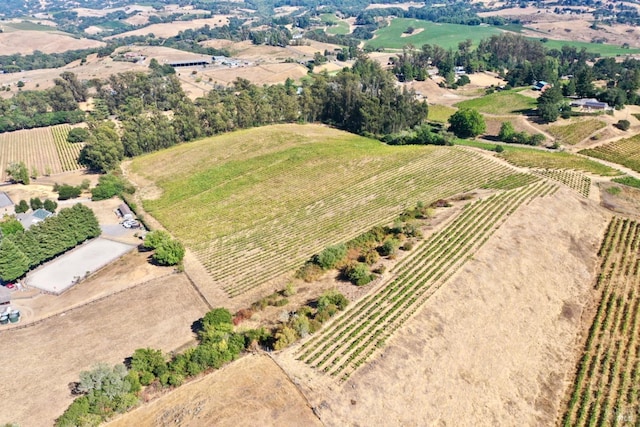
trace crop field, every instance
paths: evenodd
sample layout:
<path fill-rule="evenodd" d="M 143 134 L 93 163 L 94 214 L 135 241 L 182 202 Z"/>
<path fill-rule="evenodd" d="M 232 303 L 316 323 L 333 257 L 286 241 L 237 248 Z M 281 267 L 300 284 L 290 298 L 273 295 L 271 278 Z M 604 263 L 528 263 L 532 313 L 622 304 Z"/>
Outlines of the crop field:
<path fill-rule="evenodd" d="M 607 126 L 606 123 L 596 119 L 573 121 L 571 123 L 559 125 L 553 125 L 548 128 L 548 132 L 555 137 L 562 143 L 565 144 L 574 145 L 582 141 L 587 138 L 595 132 Z"/>
<path fill-rule="evenodd" d="M 428 120 L 436 122 L 445 123 L 447 122 L 450 116 L 454 114 L 457 110 L 454 108 L 442 105 L 429 105 L 428 110 Z"/>
<path fill-rule="evenodd" d="M 591 184 L 591 179 L 580 171 L 552 169 L 541 169 L 537 170 L 533 170 L 533 172 L 539 175 L 564 184 L 571 188 L 586 198 L 589 196 Z"/>
<path fill-rule="evenodd" d="M 325 13 L 327 14 L 321 14 L 320 17 L 323 23 L 329 24 L 326 30 L 327 34 L 338 35 L 347 35 L 350 31 L 349 24 L 346 22 L 339 19 L 333 14 Z"/>
<path fill-rule="evenodd" d="M 321 330 L 298 349 L 298 359 L 326 373 L 344 380 L 354 371 L 368 361 L 377 350 L 385 345 L 385 341 L 416 312 L 434 292 L 444 284 L 489 238 L 493 233 L 521 204 L 526 203 L 536 197 L 542 197 L 555 191 L 558 186 L 539 180 L 531 184 L 511 190 L 502 191 L 468 205 L 459 216 L 446 227 L 418 245 L 411 256 L 407 258 L 393 268 L 394 279 L 379 290 L 367 296 L 348 308 L 330 327 Z"/>
<path fill-rule="evenodd" d="M 470 38 L 475 46 L 483 39 L 503 32 L 493 27 L 485 26 L 470 26 L 455 24 L 437 23 L 416 19 L 394 18 L 388 26 L 380 29 L 375 32 L 375 38 L 365 44 L 375 49 L 380 48 L 384 48 L 399 49 L 409 44 L 418 48 L 425 44 L 437 45 L 447 49 L 451 48 L 456 50 L 458 43 Z M 420 31 L 415 31 L 413 35 L 404 34 L 408 27 L 412 27 L 416 30 L 423 29 Z"/>
<path fill-rule="evenodd" d="M 512 91 L 504 91 L 502 92 L 497 92 L 477 98 L 461 102 L 455 105 L 459 108 L 472 108 L 484 113 L 498 115 L 513 114 L 532 109 L 536 106 L 536 99 L 528 97 Z"/>
<path fill-rule="evenodd" d="M 72 144 L 65 141 L 70 128 L 67 124 L 58 126 L 17 131 L 0 134 L 0 178 L 3 182 L 8 179 L 5 170 L 10 163 L 24 161 L 30 173 L 35 168 L 39 176 L 48 173 L 55 174 L 60 172 L 83 169 L 76 161 L 83 144 Z"/>
<path fill-rule="evenodd" d="M 603 57 L 609 57 L 613 56 L 635 54 L 640 53 L 640 49 L 634 48 L 626 49 L 616 45 L 598 43 L 594 43 L 575 41 L 553 40 L 550 39 L 543 43 L 547 49 L 556 49 L 561 50 L 563 46 L 575 47 L 578 51 L 585 47 L 587 52 L 596 53 Z"/>
<path fill-rule="evenodd" d="M 231 296 L 236 296 L 298 267 L 312 255 L 329 245 L 350 239 L 375 225 L 389 223 L 407 206 L 420 201 L 427 203 L 462 192 L 472 190 L 515 174 L 512 170 L 478 154 L 454 147 L 416 146 L 390 147 L 376 141 L 319 126 L 281 125 L 223 135 L 134 159 L 131 170 L 156 183 L 163 192 L 159 199 L 144 201 L 145 209 L 194 251 L 213 279 Z"/>
<path fill-rule="evenodd" d="M 581 150 L 579 153 L 616 163 L 620 164 L 636 171 L 640 172 L 640 135 L 637 135 L 630 138 L 622 139 L 591 149 Z"/>
<path fill-rule="evenodd" d="M 554 152 L 532 149 L 517 147 L 509 147 L 505 146 L 505 151 L 499 155 L 503 158 L 516 166 L 540 169 L 572 169 L 592 173 L 603 176 L 616 176 L 622 173 L 617 170 L 599 163 L 590 159 L 574 155 L 567 152 Z"/>
<path fill-rule="evenodd" d="M 640 259 L 638 255 L 640 240 L 640 226 L 638 222 L 616 217 L 610 222 L 599 254 L 602 258 L 601 271 L 595 287 L 601 296 L 600 302 L 587 338 L 563 421 L 564 426 L 608 425 L 613 426 L 638 425 L 640 419 L 637 410 L 640 405 L 640 343 L 638 339 L 640 332 Z"/>

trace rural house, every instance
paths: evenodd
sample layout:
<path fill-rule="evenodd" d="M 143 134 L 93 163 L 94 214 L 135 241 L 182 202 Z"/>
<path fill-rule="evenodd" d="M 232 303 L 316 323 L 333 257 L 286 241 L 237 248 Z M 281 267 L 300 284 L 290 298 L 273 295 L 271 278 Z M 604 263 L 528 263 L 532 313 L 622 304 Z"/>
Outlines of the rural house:
<path fill-rule="evenodd" d="M 548 89 L 553 86 L 549 83 L 544 81 L 536 81 L 532 87 L 532 90 L 536 90 L 542 92 L 546 91 Z"/>

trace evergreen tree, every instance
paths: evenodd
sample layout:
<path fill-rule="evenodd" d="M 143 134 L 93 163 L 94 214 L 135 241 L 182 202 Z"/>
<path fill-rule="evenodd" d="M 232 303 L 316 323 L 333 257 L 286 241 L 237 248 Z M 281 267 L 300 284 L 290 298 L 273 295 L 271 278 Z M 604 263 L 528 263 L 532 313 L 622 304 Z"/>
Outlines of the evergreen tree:
<path fill-rule="evenodd" d="M 15 280 L 23 275 L 28 271 L 29 265 L 29 260 L 21 250 L 8 238 L 4 238 L 0 243 L 0 279 L 6 282 Z"/>

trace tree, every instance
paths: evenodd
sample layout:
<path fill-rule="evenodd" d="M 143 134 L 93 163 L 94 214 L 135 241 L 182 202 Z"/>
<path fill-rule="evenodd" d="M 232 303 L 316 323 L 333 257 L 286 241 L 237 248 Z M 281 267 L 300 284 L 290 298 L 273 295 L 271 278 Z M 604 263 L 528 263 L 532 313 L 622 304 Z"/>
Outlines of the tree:
<path fill-rule="evenodd" d="M 231 325 L 233 322 L 233 317 L 229 310 L 224 308 L 216 308 L 206 313 L 202 320 L 203 325 L 207 325 L 216 326 L 223 324 L 227 324 Z"/>
<path fill-rule="evenodd" d="M 94 171 L 105 173 L 115 168 L 124 157 L 124 149 L 120 138 L 111 122 L 105 122 L 101 124 L 93 127 L 90 131 L 91 135 L 87 141 L 87 145 L 82 148 L 78 159 L 79 163 Z"/>
<path fill-rule="evenodd" d="M 347 254 L 347 247 L 343 244 L 328 247 L 322 251 L 319 255 L 316 256 L 314 261 L 324 270 L 328 270 L 333 268 L 339 263 L 344 260 Z"/>
<path fill-rule="evenodd" d="M 161 350 L 159 350 L 148 348 L 143 349 L 136 349 L 131 357 L 130 368 L 140 373 L 141 374 L 147 372 L 152 374 L 156 377 L 158 377 L 167 371 L 167 364 L 164 356 Z"/>
<path fill-rule="evenodd" d="M 66 200 L 79 197 L 82 191 L 79 187 L 72 186 L 67 184 L 57 186 L 58 198 L 60 200 Z"/>
<path fill-rule="evenodd" d="M 43 203 L 40 198 L 36 197 L 37 198 L 31 198 L 30 201 L 30 205 L 31 209 L 35 211 L 35 210 L 43 208 Z"/>
<path fill-rule="evenodd" d="M 543 120 L 547 122 L 552 122 L 557 120 L 560 114 L 560 109 L 562 105 L 563 98 L 561 90 L 558 86 L 554 86 L 544 91 L 537 100 L 538 110 L 538 114 L 541 118 Z"/>
<path fill-rule="evenodd" d="M 21 183 L 27 186 L 30 182 L 29 173 L 27 168 L 24 162 L 14 162 L 9 165 L 5 172 L 7 173 L 13 182 L 17 183 Z"/>
<path fill-rule="evenodd" d="M 23 226 L 15 217 L 10 217 L 0 222 L 0 232 L 1 230 L 0 238 L 3 236 L 8 236 L 19 232 L 24 230 Z"/>
<path fill-rule="evenodd" d="M 80 381 L 77 390 L 87 394 L 93 391 L 101 392 L 107 397 L 112 399 L 119 395 L 129 392 L 131 385 L 126 379 L 127 374 L 127 370 L 125 366 L 121 364 L 114 365 L 112 368 L 105 364 L 98 364 L 89 371 L 82 371 L 80 374 Z"/>
<path fill-rule="evenodd" d="M 25 254 L 8 238 L 3 238 L 0 244 L 0 279 L 5 282 L 12 281 L 24 275 L 29 270 L 29 260 Z"/>
<path fill-rule="evenodd" d="M 160 265 L 166 266 L 170 266 L 179 264 L 182 260 L 184 258 L 185 252 L 184 246 L 179 241 L 175 240 L 164 241 L 159 247 L 157 247 L 153 256 L 153 260 Z"/>
<path fill-rule="evenodd" d="M 71 143 L 75 143 L 82 142 L 86 141 L 90 136 L 90 134 L 88 130 L 84 128 L 78 127 L 79 128 L 75 128 L 71 129 L 67 137 L 67 141 Z"/>
<path fill-rule="evenodd" d="M 171 237 L 166 231 L 160 230 L 155 230 L 146 234 L 143 244 L 144 247 L 150 250 L 153 250 L 159 247 L 162 243 L 171 239 Z"/>
<path fill-rule="evenodd" d="M 498 140 L 505 142 L 512 142 L 514 134 L 515 134 L 515 129 L 512 123 L 507 121 L 502 123 L 498 136 Z"/>
<path fill-rule="evenodd" d="M 448 120 L 450 124 L 449 130 L 453 132 L 457 136 L 461 138 L 474 137 L 481 134 L 486 131 L 486 124 L 484 119 L 480 113 L 473 109 L 462 109 L 453 114 Z"/>
<path fill-rule="evenodd" d="M 358 286 L 363 286 L 370 282 L 374 278 L 369 271 L 369 267 L 363 263 L 357 262 L 347 266 L 344 271 L 345 276 L 349 281 Z"/>
<path fill-rule="evenodd" d="M 44 209 L 52 213 L 54 213 L 56 210 L 58 206 L 57 202 L 54 201 L 49 199 L 46 199 L 43 204 Z"/>
<path fill-rule="evenodd" d="M 29 209 L 29 205 L 25 200 L 21 200 L 15 208 L 15 212 L 18 213 L 26 213 Z"/>

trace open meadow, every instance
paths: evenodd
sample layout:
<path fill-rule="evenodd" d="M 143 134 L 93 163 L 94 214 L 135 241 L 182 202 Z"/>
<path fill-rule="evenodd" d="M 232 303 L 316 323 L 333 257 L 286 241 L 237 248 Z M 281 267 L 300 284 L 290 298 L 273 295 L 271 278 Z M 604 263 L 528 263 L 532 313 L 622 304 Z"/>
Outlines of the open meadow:
<path fill-rule="evenodd" d="M 536 105 L 536 99 L 521 94 L 514 91 L 501 91 L 473 99 L 462 101 L 455 105 L 457 108 L 470 108 L 478 110 L 480 112 L 495 115 L 516 114 L 533 109 Z"/>
<path fill-rule="evenodd" d="M 313 254 L 327 246 L 348 240 L 374 225 L 390 222 L 405 208 L 419 201 L 427 203 L 459 193 L 472 190 L 507 178 L 516 172 L 478 154 L 456 148 L 427 146 L 389 147 L 377 141 L 316 125 L 280 125 L 235 132 L 133 159 L 131 171 L 157 186 L 159 198 L 144 200 L 144 208 L 195 253 L 214 281 L 206 286 L 223 289 L 233 298 L 297 268 Z"/>
<path fill-rule="evenodd" d="M 47 174 L 55 174 L 84 168 L 77 163 L 78 155 L 83 145 L 82 143 L 69 143 L 66 139 L 71 127 L 67 125 L 59 125 L 57 126 L 15 131 L 0 134 L 0 181 L 5 181 L 9 178 L 6 173 L 7 166 L 14 162 L 24 162 L 29 172 L 37 172 L 35 176 L 41 176 Z"/>
<path fill-rule="evenodd" d="M 500 34 L 502 31 L 494 27 L 484 26 L 472 26 L 443 23 L 437 23 L 414 19 L 396 18 L 391 20 L 389 26 L 380 29 L 375 32 L 375 37 L 365 44 L 375 49 L 381 48 L 394 49 L 400 49 L 409 44 L 419 48 L 424 44 L 438 45 L 446 49 L 457 49 L 458 43 L 470 38 L 476 46 L 480 40 L 482 40 L 496 34 Z M 408 27 L 414 27 L 415 34 L 404 34 Z"/>

